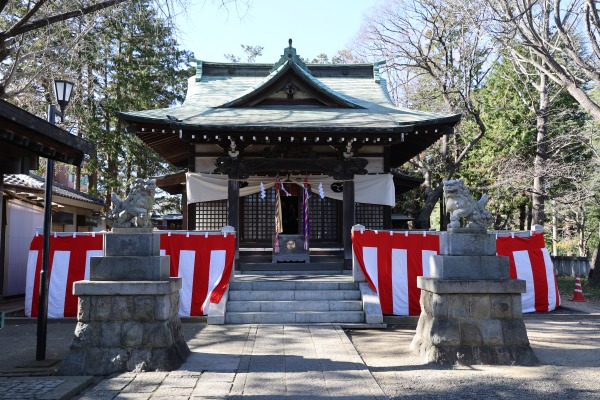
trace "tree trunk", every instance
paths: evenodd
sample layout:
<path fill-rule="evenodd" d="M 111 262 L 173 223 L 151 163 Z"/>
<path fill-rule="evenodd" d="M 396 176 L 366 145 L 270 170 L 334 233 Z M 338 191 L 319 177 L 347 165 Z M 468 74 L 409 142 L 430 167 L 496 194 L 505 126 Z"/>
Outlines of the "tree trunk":
<path fill-rule="evenodd" d="M 600 287 L 600 240 L 594 254 L 594 255 L 592 259 L 592 267 L 591 276 L 589 281 L 589 285 L 592 286 L 596 287 Z"/>
<path fill-rule="evenodd" d="M 432 213 L 436 203 L 439 201 L 443 194 L 443 185 L 440 183 L 437 187 L 430 191 L 425 201 L 422 209 L 417 218 L 415 222 L 415 229 L 430 229 L 430 217 Z"/>
<path fill-rule="evenodd" d="M 524 202 L 519 205 L 519 230 L 523 231 L 525 228 L 527 216 L 527 204 L 528 203 Z"/>
<path fill-rule="evenodd" d="M 97 186 L 98 181 L 98 177 L 96 172 L 92 172 L 94 173 L 90 173 L 88 177 L 89 181 L 88 188 L 88 193 L 93 193 L 94 195 L 98 195 L 98 184 Z"/>
<path fill-rule="evenodd" d="M 445 203 L 445 202 L 442 195 L 439 200 L 439 209 L 440 227 L 440 231 L 446 231 L 447 229 L 447 223 L 448 223 L 447 219 L 447 215 Z"/>
<path fill-rule="evenodd" d="M 584 257 L 587 256 L 586 251 L 587 253 L 585 239 L 586 216 L 585 212 L 575 212 L 576 221 L 576 225 L 578 241 L 578 252 L 580 257 Z"/>
<path fill-rule="evenodd" d="M 557 224 L 558 224 L 557 214 L 556 210 L 554 206 L 555 202 L 556 201 L 552 200 L 552 253 L 554 257 L 558 256 L 558 228 Z"/>
<path fill-rule="evenodd" d="M 539 107 L 536 114 L 536 126 L 537 130 L 536 151 L 534 161 L 534 178 L 532 198 L 532 225 L 544 225 L 545 215 L 545 200 L 546 196 L 545 189 L 545 166 L 548 155 L 548 147 L 546 142 L 547 126 L 547 113 L 549 101 L 548 91 L 547 87 L 548 79 L 545 74 L 540 73 L 539 100 Z"/>

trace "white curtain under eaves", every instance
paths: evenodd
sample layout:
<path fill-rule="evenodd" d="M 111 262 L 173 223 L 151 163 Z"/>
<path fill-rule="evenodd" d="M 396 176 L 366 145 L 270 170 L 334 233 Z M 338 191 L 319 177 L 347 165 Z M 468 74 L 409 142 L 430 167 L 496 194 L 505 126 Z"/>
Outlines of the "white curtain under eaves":
<path fill-rule="evenodd" d="M 355 202 L 362 203 L 395 206 L 395 191 L 392 174 L 377 174 L 375 175 L 354 175 Z M 228 175 L 200 173 L 186 173 L 187 204 L 192 203 L 228 199 Z M 343 200 L 343 193 L 333 191 L 331 185 L 335 182 L 344 182 L 325 175 L 308 175 L 308 182 L 311 186 L 311 191 L 317 195 L 319 184 L 322 184 L 325 197 L 339 200 Z M 275 177 L 259 176 L 254 176 L 240 180 L 249 184 L 239 190 L 241 197 L 260 192 L 261 181 L 266 189 L 272 188 L 275 183 Z M 304 180 L 304 176 L 290 176 L 291 183 L 301 186 Z M 281 176 L 281 181 L 287 180 L 288 176 Z"/>

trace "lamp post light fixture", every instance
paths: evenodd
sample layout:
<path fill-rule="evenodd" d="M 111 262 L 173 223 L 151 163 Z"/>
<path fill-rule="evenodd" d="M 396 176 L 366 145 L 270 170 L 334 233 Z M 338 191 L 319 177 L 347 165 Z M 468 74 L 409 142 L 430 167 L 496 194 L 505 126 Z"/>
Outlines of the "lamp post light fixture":
<path fill-rule="evenodd" d="M 55 99 L 60 108 L 61 123 L 64 118 L 64 111 L 69 103 L 72 91 L 74 85 L 72 82 L 64 80 L 54 80 L 54 87 Z"/>
<path fill-rule="evenodd" d="M 40 289 L 38 307 L 37 341 L 36 352 L 36 360 L 41 361 L 45 360 L 46 354 L 47 323 L 48 301 L 48 274 L 50 247 L 50 235 L 52 220 L 51 209 L 52 211 L 52 197 L 54 166 L 54 160 L 47 158 L 47 163 L 45 183 L 44 210 L 43 242 L 42 259 L 42 265 L 40 273 Z M 55 99 L 60 108 L 61 123 L 64 118 L 64 112 L 69 102 L 73 87 L 73 83 L 62 80 L 55 80 L 54 85 Z M 53 103 L 48 106 L 48 122 L 54 125 L 56 122 L 56 109 Z"/>

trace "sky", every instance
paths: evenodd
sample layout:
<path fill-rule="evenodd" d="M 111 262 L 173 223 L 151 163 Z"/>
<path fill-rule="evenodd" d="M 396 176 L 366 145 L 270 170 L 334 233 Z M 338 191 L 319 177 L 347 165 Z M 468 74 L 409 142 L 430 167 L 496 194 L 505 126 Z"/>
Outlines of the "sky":
<path fill-rule="evenodd" d="M 331 58 L 336 53 L 350 45 L 360 28 L 364 16 L 379 0 L 250 0 L 250 7 L 243 6 L 244 0 L 238 1 L 239 11 L 231 4 L 228 10 L 217 7 L 218 0 L 207 0 L 190 6 L 187 12 L 178 16 L 177 23 L 182 32 L 179 40 L 182 48 L 193 52 L 198 60 L 219 62 L 226 61 L 224 54 L 233 54 L 244 59 L 241 44 L 264 46 L 263 55 L 257 58 L 255 62 L 274 63 L 279 60 L 284 48 L 288 46 L 288 39 L 293 38 L 293 45 L 301 57 L 311 59 L 323 52 Z"/>

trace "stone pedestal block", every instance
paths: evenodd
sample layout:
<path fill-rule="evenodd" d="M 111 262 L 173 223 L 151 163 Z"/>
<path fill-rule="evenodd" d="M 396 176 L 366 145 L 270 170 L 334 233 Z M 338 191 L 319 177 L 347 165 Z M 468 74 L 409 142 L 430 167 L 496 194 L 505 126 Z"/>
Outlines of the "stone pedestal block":
<path fill-rule="evenodd" d="M 109 233 L 104 235 L 103 250 L 103 257 L 90 257 L 90 281 L 164 281 L 169 279 L 170 271 L 170 261 L 168 256 L 160 256 L 160 236 L 152 233 L 131 233 L 132 229 L 122 229 L 123 233 Z"/>
<path fill-rule="evenodd" d="M 421 302 L 422 312 L 420 316 L 415 336 L 411 344 L 411 349 L 418 352 L 426 363 L 477 365 L 478 364 L 522 365 L 535 365 L 538 361 L 530 346 L 522 317 L 521 294 L 525 289 L 525 282 L 521 280 L 446 280 L 426 277 L 418 277 L 417 286 L 422 289 Z"/>
<path fill-rule="evenodd" d="M 452 256 L 432 256 L 430 259 L 430 276 L 436 278 L 449 280 L 462 279 L 508 279 L 510 278 L 508 257 L 473 255 L 454 255 Z"/>
<path fill-rule="evenodd" d="M 104 235 L 103 244 L 103 255 L 108 257 L 113 256 L 160 256 L 160 235 L 152 233 L 122 233 L 118 234 L 112 233 L 108 233 Z"/>
<path fill-rule="evenodd" d="M 454 234 L 453 233 L 440 235 L 440 255 L 461 255 L 466 256 L 471 255 L 496 256 L 496 239 L 494 234 L 466 233 Z"/>
<path fill-rule="evenodd" d="M 125 371 L 160 370 L 172 370 L 178 368 L 187 358 L 190 352 L 183 336 L 181 323 L 177 314 L 179 309 L 179 289 L 181 285 L 181 278 L 171 278 L 171 281 L 153 282 L 97 282 L 83 281 L 74 283 L 74 294 L 79 295 L 78 322 L 69 355 L 63 362 L 60 372 L 65 375 L 106 375 Z"/>
<path fill-rule="evenodd" d="M 69 354 L 62 364 L 60 372 L 64 375 L 105 375 L 128 371 L 172 370 L 178 368 L 187 358 L 190 352 L 183 336 L 181 322 L 178 316 L 181 278 L 168 278 L 169 258 L 159 256 L 158 235 L 146 233 L 135 235 L 128 231 L 124 234 L 111 234 L 109 239 L 105 240 L 104 257 L 93 258 L 90 265 L 90 276 L 93 280 L 74 282 L 73 293 L 79 296 L 78 313 L 78 322 Z"/>
<path fill-rule="evenodd" d="M 410 347 L 419 353 L 425 362 L 447 364 L 465 364 L 535 365 L 538 361 L 529 343 L 522 315 L 521 293 L 525 292 L 525 281 L 510 279 L 508 258 L 496 256 L 495 236 L 467 228 L 455 228 L 452 232 L 442 235 L 440 241 L 440 255 L 430 258 L 430 277 L 418 277 L 417 285 L 421 290 L 421 312 L 415 336 Z"/>
<path fill-rule="evenodd" d="M 112 256 L 108 257 L 90 257 L 90 281 L 161 281 L 168 280 L 170 275 L 170 259 L 166 256 Z"/>

